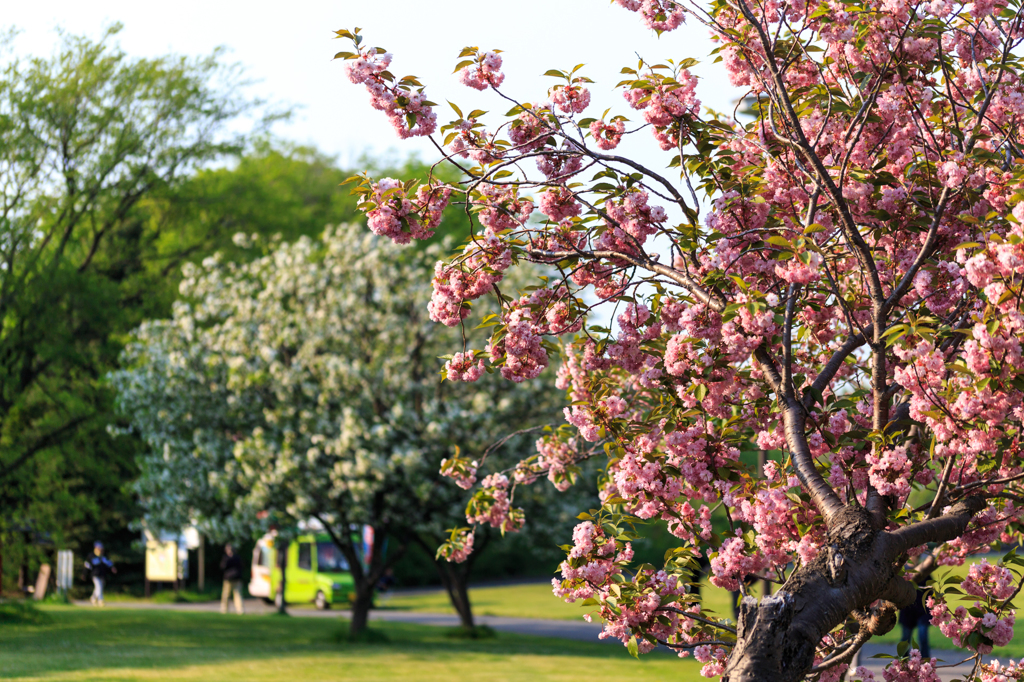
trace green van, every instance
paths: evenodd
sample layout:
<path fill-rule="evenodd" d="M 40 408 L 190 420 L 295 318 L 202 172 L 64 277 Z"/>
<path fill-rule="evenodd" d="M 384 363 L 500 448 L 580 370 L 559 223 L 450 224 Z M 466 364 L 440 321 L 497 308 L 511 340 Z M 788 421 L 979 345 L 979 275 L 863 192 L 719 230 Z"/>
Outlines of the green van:
<path fill-rule="evenodd" d="M 313 602 L 318 609 L 328 609 L 333 604 L 348 605 L 354 595 L 354 585 L 347 560 L 327 534 L 301 536 L 288 544 L 285 589 L 285 600 L 292 604 Z M 270 595 L 277 595 L 280 582 L 280 569 L 274 559 L 270 576 Z"/>

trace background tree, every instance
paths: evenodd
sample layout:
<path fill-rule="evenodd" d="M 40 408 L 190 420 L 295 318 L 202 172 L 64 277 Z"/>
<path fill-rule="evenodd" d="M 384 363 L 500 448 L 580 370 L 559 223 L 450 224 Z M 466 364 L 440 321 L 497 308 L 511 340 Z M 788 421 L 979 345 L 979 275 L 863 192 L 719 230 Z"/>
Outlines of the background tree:
<path fill-rule="evenodd" d="M 242 96 L 239 70 L 222 63 L 218 53 L 202 58 L 130 59 L 113 42 L 119 27 L 114 25 L 99 42 L 66 34 L 52 58 L 6 59 L 0 77 L 0 304 L 0 493 L 5 501 L 0 533 L 9 547 L 25 534 L 6 530 L 29 527 L 53 540 L 123 525 L 131 503 L 119 492 L 124 479 L 133 473 L 132 449 L 111 442 L 104 430 L 111 400 L 101 378 L 121 350 L 114 336 L 131 328 L 141 295 L 132 280 L 137 264 L 132 250 L 122 248 L 137 238 L 141 207 L 146 198 L 167 190 L 200 167 L 243 148 L 242 118 L 259 127 L 264 123 L 261 105 Z"/>
<path fill-rule="evenodd" d="M 601 452 L 607 455 L 601 509 L 584 514 L 555 591 L 568 599 L 591 599 L 606 628 L 637 654 L 665 644 L 705 661 L 704 674 L 734 681 L 838 679 L 864 641 L 888 630 L 932 568 L 1020 538 L 1022 381 L 1020 288 L 1024 271 L 1024 165 L 1020 145 L 1024 99 L 1015 52 L 1023 38 L 1020 2 L 957 3 L 861 2 L 846 4 L 616 0 L 657 32 L 673 31 L 686 17 L 706 25 L 720 44 L 716 51 L 754 115 L 743 120 L 700 110 L 691 60 L 640 63 L 618 84 L 641 125 L 620 114 L 586 119 L 590 82 L 579 69 L 549 72 L 555 83 L 536 105 L 502 91 L 501 55 L 466 47 L 458 57 L 461 82 L 515 104 L 503 121 L 476 111 L 438 127 L 437 114 L 418 80 L 393 76 L 392 57 L 365 46 L 358 32 L 338 31 L 355 46 L 342 54 L 350 81 L 367 86 L 374 107 L 388 115 L 400 137 L 439 134 L 434 143 L 466 170 L 463 183 L 402 187 L 366 179 L 358 188 L 371 230 L 402 244 L 418 237 L 418 223 L 449 195 L 466 204 L 482 226 L 465 251 L 435 268 L 431 318 L 460 328 L 478 297 L 493 292 L 502 306 L 484 353 L 466 350 L 449 361 L 450 376 L 471 381 L 487 368 L 515 382 L 533 379 L 546 367 L 560 337 L 564 359 L 558 377 L 573 401 L 566 415 L 578 438 L 603 448 L 580 451 L 558 433 L 541 448 L 541 468 Z M 936 584 L 929 599 L 934 624 L 968 650 L 978 673 L 997 675 L 979 656 L 1010 640 L 1014 618 L 1009 598 L 1020 589 L 1020 560 L 1012 553 L 998 564 L 975 564 L 961 585 Z M 770 577 L 781 585 L 772 598 L 742 600 L 737 627 L 701 614 L 696 596 L 685 589 L 686 570 L 710 546 L 712 583 L 742 590 L 747 577 Z M 661 567 L 633 564 L 633 527 L 662 519 L 680 542 Z M 614 152 L 624 136 L 648 128 L 680 180 Z M 549 264 L 562 274 L 518 295 L 498 284 L 505 269 L 522 260 Z M 472 505 L 473 518 L 519 518 L 500 503 L 515 487 L 492 472 Z M 934 680 L 934 664 L 915 653 L 892 662 L 886 677 Z M 774 453 L 762 472 L 745 466 L 738 455 L 754 445 Z M 732 530 L 725 538 L 711 534 L 710 507 L 726 507 Z M 445 467 L 457 478 L 476 468 L 461 460 Z M 456 535 L 447 551 L 456 556 L 469 547 Z M 586 324 L 595 307 L 612 310 Z M 965 592 L 973 610 L 955 608 Z M 702 219 L 699 191 L 710 205 Z"/>
<path fill-rule="evenodd" d="M 463 492 L 441 483 L 438 469 L 459 442 L 467 454 L 480 453 L 507 434 L 510 421 L 527 428 L 552 420 L 557 407 L 551 391 L 541 382 L 529 382 L 510 392 L 490 380 L 468 390 L 440 380 L 437 353 L 452 339 L 426 317 L 429 288 L 414 279 L 422 267 L 438 258 L 440 247 L 404 252 L 350 224 L 328 229 L 321 239 L 275 245 L 266 255 L 240 265 L 212 257 L 199 266 L 186 266 L 182 294 L 170 320 L 142 324 L 126 351 L 125 369 L 112 375 L 124 413 L 150 446 L 139 485 L 150 520 L 176 528 L 195 518 L 210 533 L 253 531 L 258 511 L 273 510 L 297 522 L 314 518 L 321 522 L 347 557 L 356 586 L 352 632 L 364 629 L 375 584 L 408 544 L 415 543 L 434 557 L 449 527 L 464 512 Z M 437 569 L 466 627 L 473 625 L 466 587 L 468 572 L 443 563 Z M 363 525 L 372 526 L 376 538 L 392 537 L 400 545 L 384 555 L 380 541 L 365 558 L 352 534 Z M 517 459 L 525 449 L 525 435 L 504 441 L 497 457 Z M 494 525 L 506 530 L 520 522 L 503 518 Z M 240 246 L 250 238 L 239 234 Z"/>
<path fill-rule="evenodd" d="M 137 476 L 135 457 L 143 445 L 129 438 L 111 439 L 106 427 L 114 421 L 112 394 L 102 377 L 117 365 L 126 334 L 144 319 L 169 315 L 184 262 L 198 262 L 220 250 L 231 258 L 253 258 L 253 252 L 234 247 L 230 237 L 240 229 L 264 236 L 317 235 L 329 221 L 354 218 L 356 200 L 336 190 L 348 174 L 322 153 L 269 138 L 268 126 L 282 114 L 246 97 L 244 76 L 238 68 L 224 62 L 220 53 L 194 59 L 171 56 L 148 60 L 131 59 L 118 48 L 116 25 L 98 41 L 65 35 L 54 57 L 6 60 L 0 78 L 0 126 L 2 130 L 0 225 L 0 312 L 5 320 L 0 335 L 0 556 L 9 555 L 3 574 L 11 578 L 20 566 L 43 560 L 53 544 L 90 549 L 98 534 L 122 565 L 142 559 L 130 546 L 137 536 L 127 528 L 140 514 L 127 483 Z M 404 178 L 427 172 L 416 160 L 400 161 L 387 173 Z M 142 577 L 122 569 L 118 582 Z"/>

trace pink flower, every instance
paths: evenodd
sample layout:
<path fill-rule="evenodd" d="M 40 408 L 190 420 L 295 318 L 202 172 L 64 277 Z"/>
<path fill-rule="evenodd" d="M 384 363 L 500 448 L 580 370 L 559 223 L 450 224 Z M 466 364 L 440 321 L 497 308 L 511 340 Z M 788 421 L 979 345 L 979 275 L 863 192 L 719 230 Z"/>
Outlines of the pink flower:
<path fill-rule="evenodd" d="M 485 370 L 482 358 L 478 360 L 474 357 L 475 351 L 470 351 L 465 353 L 456 353 L 451 360 L 446 362 L 445 369 L 447 377 L 450 381 L 473 382 L 477 381 L 483 374 Z"/>
<path fill-rule="evenodd" d="M 563 187 L 558 187 L 549 189 L 541 195 L 539 208 L 551 221 L 559 222 L 565 219 L 577 216 L 581 213 L 582 207 L 577 201 L 573 191 Z"/>
<path fill-rule="evenodd" d="M 576 80 L 572 84 L 561 86 L 555 86 L 550 93 L 552 101 L 562 113 L 582 113 L 589 105 L 591 97 L 589 90 L 581 85 L 582 81 Z"/>
<path fill-rule="evenodd" d="M 626 126 L 622 120 L 617 120 L 610 123 L 606 123 L 602 120 L 595 120 L 590 124 L 589 129 L 592 136 L 599 149 L 607 151 L 616 148 L 620 142 Z"/>
<path fill-rule="evenodd" d="M 485 90 L 489 87 L 496 88 L 502 84 L 505 75 L 500 72 L 502 59 L 498 53 L 488 51 L 477 54 L 477 62 L 473 65 L 463 67 L 459 72 L 460 82 L 469 87 L 479 90 Z"/>

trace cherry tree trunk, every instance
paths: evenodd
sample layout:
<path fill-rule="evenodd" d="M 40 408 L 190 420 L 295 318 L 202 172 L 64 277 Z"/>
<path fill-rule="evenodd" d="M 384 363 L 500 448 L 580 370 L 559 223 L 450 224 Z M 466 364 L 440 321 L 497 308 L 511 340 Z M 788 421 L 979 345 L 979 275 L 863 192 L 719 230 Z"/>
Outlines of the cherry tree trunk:
<path fill-rule="evenodd" d="M 793 573 L 789 579 L 775 594 L 760 601 L 747 596 L 741 603 L 738 616 L 737 641 L 723 676 L 723 682 L 796 682 L 803 679 L 813 666 L 816 648 L 827 633 L 853 618 L 865 637 L 884 634 L 896 624 L 896 610 L 912 603 L 916 595 L 916 584 L 900 575 L 907 556 L 905 551 L 926 542 L 950 539 L 962 533 L 968 521 L 983 505 L 979 498 L 969 498 L 954 506 L 948 515 L 902 531 L 886 532 L 870 511 L 857 507 L 846 507 L 833 519 L 826 544 L 814 560 Z M 881 606 L 871 607 L 879 599 Z"/>

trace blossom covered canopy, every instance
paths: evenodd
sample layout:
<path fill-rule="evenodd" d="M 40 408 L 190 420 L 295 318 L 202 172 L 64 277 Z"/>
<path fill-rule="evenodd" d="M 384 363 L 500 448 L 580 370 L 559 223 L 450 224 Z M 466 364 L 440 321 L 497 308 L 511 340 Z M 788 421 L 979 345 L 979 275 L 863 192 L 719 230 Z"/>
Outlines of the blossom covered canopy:
<path fill-rule="evenodd" d="M 678 2 L 670 0 L 615 0 L 654 31 L 669 32 L 691 20 L 709 29 L 742 105 L 730 115 L 702 110 L 692 60 L 647 61 L 623 69 L 621 113 L 589 111 L 591 81 L 580 70 L 548 72 L 556 84 L 526 101 L 503 89 L 498 54 L 465 47 L 460 68 L 487 74 L 466 84 L 489 85 L 505 116 L 453 108 L 454 119 L 428 132 L 422 108 L 402 125 L 401 135 L 428 135 L 466 174 L 462 184 L 395 188 L 366 176 L 356 187 L 368 217 L 401 215 L 385 232 L 398 243 L 415 239 L 441 201 L 463 203 L 478 223 L 463 250 L 434 268 L 431 319 L 465 331 L 466 344 L 448 365 L 451 379 L 469 381 L 493 371 L 514 382 L 535 377 L 559 355 L 558 384 L 572 399 L 564 418 L 574 429 L 553 435 L 513 470 L 485 478 L 473 520 L 502 525 L 505 506 L 480 515 L 485 498 L 588 457 L 606 456 L 601 508 L 582 515 L 554 592 L 569 599 L 590 599 L 610 635 L 640 653 L 664 644 L 705 661 L 704 674 L 732 680 L 796 680 L 811 672 L 837 680 L 865 640 L 892 627 L 891 615 L 939 565 L 961 564 L 971 555 L 1020 538 L 1024 306 L 1024 93 L 1017 51 L 1024 37 L 1020 1 L 910 2 L 906 0 Z M 961 610 L 953 586 L 942 581 L 932 595 L 932 616 L 975 653 L 1007 641 L 1014 617 L 1005 594 L 1008 579 L 1019 585 L 1020 559 L 1014 556 L 963 581 L 970 601 Z M 708 554 L 714 585 L 741 590 L 749 577 L 768 577 L 784 585 L 770 600 L 744 600 L 737 628 L 704 616 L 685 583 L 694 558 Z M 393 61 L 364 47 L 359 32 L 340 31 L 357 52 L 342 53 L 351 81 L 410 100 L 426 97 L 420 82 L 359 66 Z M 680 541 L 660 567 L 632 563 L 633 525 L 657 520 Z M 485 345 L 470 349 L 472 306 L 486 294 L 502 302 Z M 549 264 L 560 274 L 519 292 L 502 284 L 510 269 L 526 261 Z M 645 137 L 665 153 L 664 168 L 651 168 L 616 153 L 626 135 Z M 935 665 L 916 656 L 892 663 L 891 679 L 933 679 Z M 772 454 L 763 471 L 744 463 L 743 453 L 761 449 Z M 727 510 L 728 533 L 711 533 L 711 509 Z M 447 473 L 463 479 L 477 471 L 468 462 L 447 462 Z M 996 680 L 1002 669 L 984 665 L 979 672 Z"/>

